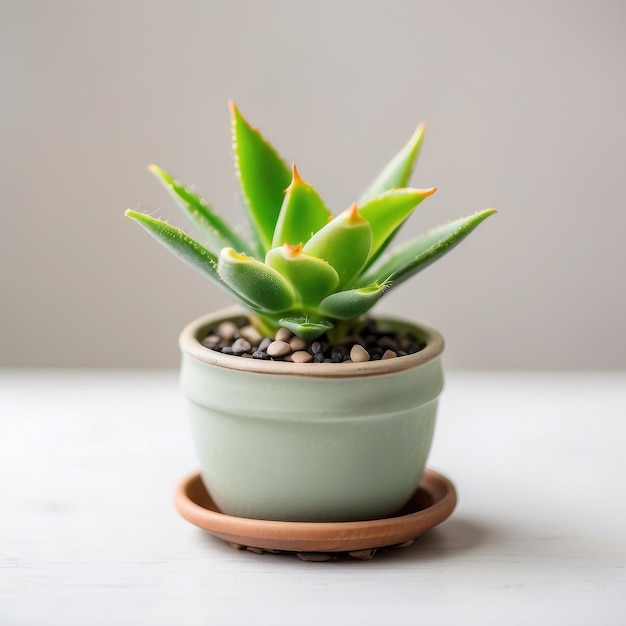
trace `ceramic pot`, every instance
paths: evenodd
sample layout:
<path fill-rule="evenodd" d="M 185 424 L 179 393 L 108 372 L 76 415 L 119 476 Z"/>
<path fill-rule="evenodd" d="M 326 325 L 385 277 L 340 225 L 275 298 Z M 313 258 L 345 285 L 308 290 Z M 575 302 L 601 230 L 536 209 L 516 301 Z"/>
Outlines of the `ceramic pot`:
<path fill-rule="evenodd" d="M 295 363 L 256 360 L 222 354 L 203 347 L 199 341 L 223 320 L 246 317 L 229 309 L 200 318 L 187 326 L 179 337 L 182 355 L 181 384 L 189 406 L 192 431 L 203 483 L 222 512 L 234 516 L 268 520 L 325 522 L 376 519 L 394 515 L 410 500 L 422 475 L 432 441 L 438 398 L 444 384 L 441 364 L 442 336 L 432 329 L 393 319 L 377 318 L 379 323 L 394 329 L 409 329 L 427 344 L 419 353 L 382 361 L 337 364 Z"/>

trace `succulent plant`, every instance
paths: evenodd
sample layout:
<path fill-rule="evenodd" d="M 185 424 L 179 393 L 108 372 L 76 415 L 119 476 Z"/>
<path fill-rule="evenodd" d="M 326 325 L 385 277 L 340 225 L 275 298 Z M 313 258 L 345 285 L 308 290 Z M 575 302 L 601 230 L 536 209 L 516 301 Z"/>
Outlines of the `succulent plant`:
<path fill-rule="evenodd" d="M 496 209 L 487 209 L 437 227 L 398 246 L 388 254 L 387 248 L 406 219 L 423 200 L 435 192 L 435 188 L 419 189 L 407 187 L 424 138 L 424 126 L 420 125 L 407 143 L 391 160 L 358 201 L 334 217 L 314 187 L 303 180 L 294 164 L 290 169 L 276 151 L 230 101 L 235 165 L 253 236 L 249 242 L 223 221 L 212 207 L 157 166 L 149 167 L 203 236 L 203 244 L 175 227 L 150 215 L 130 210 L 126 214 L 182 259 L 206 274 L 251 312 L 251 320 L 266 334 L 283 325 L 300 337 L 311 339 L 331 330 L 338 337 L 384 295 L 452 249 Z"/>

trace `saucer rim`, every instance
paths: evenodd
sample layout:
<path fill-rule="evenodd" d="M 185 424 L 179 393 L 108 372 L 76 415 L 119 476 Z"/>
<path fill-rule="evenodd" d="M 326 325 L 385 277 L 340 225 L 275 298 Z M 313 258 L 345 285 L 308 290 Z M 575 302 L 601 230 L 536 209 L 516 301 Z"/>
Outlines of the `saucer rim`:
<path fill-rule="evenodd" d="M 382 548 L 412 541 L 428 530 L 438 525 L 450 516 L 457 504 L 457 494 L 454 485 L 447 477 L 432 469 L 426 467 L 412 501 L 418 490 L 425 491 L 433 503 L 425 508 L 391 517 L 364 521 L 330 522 L 310 522 L 265 520 L 237 517 L 223 513 L 217 509 L 203 483 L 199 472 L 191 473 L 179 483 L 174 494 L 174 502 L 177 510 L 183 518 L 213 535 L 234 546 L 293 552 L 346 552 Z M 215 508 L 207 508 L 193 499 L 190 493 L 199 488 L 204 490 Z"/>

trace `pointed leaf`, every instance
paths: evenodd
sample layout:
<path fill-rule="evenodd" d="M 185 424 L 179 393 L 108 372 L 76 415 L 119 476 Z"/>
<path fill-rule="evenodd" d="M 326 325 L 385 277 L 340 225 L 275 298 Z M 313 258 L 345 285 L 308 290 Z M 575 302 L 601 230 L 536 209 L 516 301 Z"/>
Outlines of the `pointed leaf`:
<path fill-rule="evenodd" d="M 218 259 L 198 242 L 179 229 L 163 221 L 143 213 L 138 212 L 128 209 L 125 215 L 140 224 L 146 231 L 183 261 L 207 275 L 232 298 L 248 309 L 259 311 L 259 307 L 255 303 L 248 300 L 242 295 L 234 291 L 220 277 L 217 270 Z"/>
<path fill-rule="evenodd" d="M 260 310 L 271 313 L 289 310 L 296 302 L 296 295 L 290 283 L 277 271 L 254 258 L 238 253 L 231 248 L 224 248 L 220 253 L 217 269 L 219 275 L 226 284 L 235 292 L 256 305 Z"/>
<path fill-rule="evenodd" d="M 325 261 L 302 251 L 301 246 L 294 246 L 286 245 L 270 250 L 266 256 L 265 263 L 276 270 L 287 279 L 299 294 L 301 302 L 304 306 L 315 306 L 338 285 L 339 278 L 335 269 Z"/>
<path fill-rule="evenodd" d="M 128 209 L 124 214 L 138 223 L 151 235 L 176 255 L 190 265 L 208 275 L 223 286 L 217 272 L 217 257 L 198 242 L 179 229 L 163 221 L 146 214 Z"/>
<path fill-rule="evenodd" d="M 359 212 L 369 223 L 372 229 L 373 237 L 370 258 L 378 256 L 391 241 L 398 229 L 420 203 L 435 192 L 437 188 L 422 189 L 402 188 L 388 191 L 374 198 L 359 208 Z"/>
<path fill-rule="evenodd" d="M 217 255 L 222 247 L 231 247 L 242 252 L 250 253 L 249 245 L 225 223 L 204 200 L 185 187 L 156 165 L 150 165 L 148 168 L 164 186 L 184 213 L 196 226 L 206 238 L 213 253 Z"/>
<path fill-rule="evenodd" d="M 482 222 L 497 211 L 493 209 L 488 209 L 466 217 L 457 219 L 434 229 L 405 243 L 392 253 L 388 258 L 372 267 L 358 280 L 364 284 L 375 282 L 389 282 L 393 288 L 423 269 L 451 250 L 466 237 Z"/>
<path fill-rule="evenodd" d="M 235 160 L 235 164 L 244 199 L 248 212 L 261 258 L 271 246 L 272 238 L 284 196 L 284 191 L 291 182 L 291 172 L 277 152 L 263 137 L 257 129 L 251 127 L 231 100 L 230 105 Z"/>
<path fill-rule="evenodd" d="M 361 271 L 369 255 L 372 239 L 372 231 L 368 222 L 359 214 L 355 203 L 351 208 L 339 215 L 320 230 L 304 245 L 303 251 L 326 261 L 336 270 L 339 277 L 338 287 L 342 287 L 350 283 Z"/>
<path fill-rule="evenodd" d="M 425 126 L 420 124 L 408 142 L 391 160 L 385 167 L 363 195 L 358 203 L 362 205 L 378 195 L 393 188 L 401 188 L 407 186 L 411 177 L 412 172 L 423 142 L 425 131 Z"/>
<path fill-rule="evenodd" d="M 363 287 L 339 292 L 332 294 L 324 299 L 320 304 L 319 309 L 320 313 L 339 319 L 351 319 L 359 316 L 367 312 L 382 296 L 388 288 L 387 284 L 380 284 L 376 283 Z"/>
<path fill-rule="evenodd" d="M 294 163 L 292 167 L 292 181 L 286 190 L 271 244 L 275 248 L 287 243 L 293 246 L 306 243 L 310 237 L 327 223 L 331 214 L 316 190 L 301 178 Z"/>
<path fill-rule="evenodd" d="M 326 332 L 332 329 L 333 325 L 330 321 L 316 318 L 315 319 L 308 316 L 300 317 L 286 317 L 280 319 L 280 325 L 286 328 L 296 335 L 308 341 L 316 339 Z"/>

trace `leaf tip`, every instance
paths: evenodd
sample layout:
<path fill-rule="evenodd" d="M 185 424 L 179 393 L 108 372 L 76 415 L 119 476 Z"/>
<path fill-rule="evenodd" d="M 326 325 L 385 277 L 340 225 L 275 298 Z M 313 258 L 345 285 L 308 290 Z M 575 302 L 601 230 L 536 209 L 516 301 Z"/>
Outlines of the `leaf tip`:
<path fill-rule="evenodd" d="M 300 254 L 302 250 L 303 245 L 301 242 L 296 245 L 292 245 L 287 242 L 286 241 L 283 247 L 285 254 L 286 258 L 294 258 Z"/>
<path fill-rule="evenodd" d="M 292 178 L 290 183 L 288 187 L 284 190 L 286 194 L 294 189 L 298 185 L 304 185 L 306 184 L 300 175 L 297 168 L 295 163 L 292 163 Z"/>

